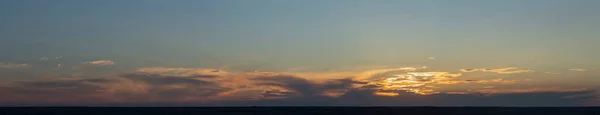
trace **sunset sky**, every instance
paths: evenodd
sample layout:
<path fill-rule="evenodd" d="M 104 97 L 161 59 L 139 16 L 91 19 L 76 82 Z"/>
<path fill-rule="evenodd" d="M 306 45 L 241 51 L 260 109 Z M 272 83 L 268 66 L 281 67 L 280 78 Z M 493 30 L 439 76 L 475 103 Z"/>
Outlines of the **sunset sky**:
<path fill-rule="evenodd" d="M 332 106 L 600 106 L 600 62 L 600 0 L 594 0 L 1 0 L 0 5 L 0 106 L 74 105 L 83 106 L 291 106 L 297 105 Z"/>

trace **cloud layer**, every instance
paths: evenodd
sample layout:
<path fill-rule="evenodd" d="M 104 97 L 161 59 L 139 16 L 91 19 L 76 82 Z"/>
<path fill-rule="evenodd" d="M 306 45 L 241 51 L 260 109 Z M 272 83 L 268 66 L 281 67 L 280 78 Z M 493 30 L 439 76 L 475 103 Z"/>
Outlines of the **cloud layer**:
<path fill-rule="evenodd" d="M 594 90 L 559 88 L 536 88 L 536 87 L 513 89 L 490 87 L 490 85 L 501 86 L 519 84 L 517 80 L 491 79 L 461 79 L 462 73 L 436 72 L 416 72 L 417 68 L 386 68 L 353 72 L 335 72 L 335 74 L 322 74 L 327 77 L 334 75 L 349 75 L 349 76 L 326 79 L 318 76 L 320 74 L 294 73 L 256 72 L 233 72 L 221 70 L 197 68 L 177 68 L 154 67 L 150 68 L 141 68 L 133 72 L 99 78 L 58 78 L 54 79 L 6 82 L 0 84 L 0 103 L 7 105 L 53 104 L 76 105 L 138 105 L 151 106 L 156 104 L 167 105 L 171 104 L 182 105 L 208 106 L 213 105 L 335 105 L 379 105 L 383 106 L 396 105 L 415 105 L 460 106 L 471 105 L 534 106 L 583 105 L 595 99 Z M 400 72 L 400 74 L 385 74 L 389 72 Z"/>
<path fill-rule="evenodd" d="M 4 63 L 0 62 L 0 68 L 20 68 L 29 67 L 32 65 L 26 64 L 20 64 L 8 63 Z"/>
<path fill-rule="evenodd" d="M 114 65 L 115 63 L 114 61 L 108 60 L 97 60 L 95 61 L 85 62 L 85 64 L 94 65 L 103 66 L 110 65 Z"/>
<path fill-rule="evenodd" d="M 514 74 L 521 73 L 532 72 L 532 70 L 528 70 L 518 69 L 514 67 L 509 67 L 511 68 L 486 68 L 470 69 L 462 69 L 459 71 L 464 72 L 491 72 L 501 74 Z"/>
<path fill-rule="evenodd" d="M 568 69 L 571 71 L 576 71 L 581 72 L 588 71 L 588 69 L 574 68 L 576 69 Z"/>

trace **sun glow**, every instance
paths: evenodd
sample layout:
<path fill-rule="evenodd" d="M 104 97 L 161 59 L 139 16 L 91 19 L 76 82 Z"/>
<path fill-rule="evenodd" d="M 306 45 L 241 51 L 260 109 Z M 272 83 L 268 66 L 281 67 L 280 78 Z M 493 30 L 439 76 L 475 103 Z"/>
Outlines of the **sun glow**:
<path fill-rule="evenodd" d="M 409 92 L 421 95 L 437 94 L 438 92 L 433 89 L 436 88 L 428 84 L 434 84 L 452 81 L 452 77 L 453 78 L 461 76 L 461 74 L 450 74 L 446 72 L 410 72 L 405 74 L 394 75 L 393 77 L 385 78 L 378 82 L 382 86 L 379 90 L 392 90 Z M 378 95 L 394 96 L 389 94 L 385 93 L 377 94 Z"/>
<path fill-rule="evenodd" d="M 393 92 L 375 92 L 375 95 L 383 96 L 387 96 L 394 97 L 392 96 L 397 96 L 400 94 Z"/>

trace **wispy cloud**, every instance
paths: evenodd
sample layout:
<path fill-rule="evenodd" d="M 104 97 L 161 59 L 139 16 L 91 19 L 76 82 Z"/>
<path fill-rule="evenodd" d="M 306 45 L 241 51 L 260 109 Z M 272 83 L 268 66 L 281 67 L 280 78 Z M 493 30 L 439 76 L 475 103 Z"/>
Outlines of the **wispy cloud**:
<path fill-rule="evenodd" d="M 32 65 L 26 64 L 20 64 L 8 63 L 4 63 L 0 62 L 0 68 L 20 68 L 29 67 Z"/>
<path fill-rule="evenodd" d="M 435 60 L 437 58 L 433 57 L 430 57 L 427 59 L 431 60 Z"/>
<path fill-rule="evenodd" d="M 63 56 L 59 56 L 55 57 L 41 57 L 40 60 L 58 60 L 63 58 Z"/>
<path fill-rule="evenodd" d="M 581 72 L 588 71 L 588 69 L 575 68 L 573 69 L 568 69 L 571 71 L 576 71 Z"/>
<path fill-rule="evenodd" d="M 585 91 L 589 91 L 589 89 L 582 88 L 578 89 L 574 89 L 558 88 L 528 88 L 526 89 L 485 89 L 477 91 L 477 92 L 484 93 L 528 93 L 553 92 L 576 92 Z"/>
<path fill-rule="evenodd" d="M 493 83 L 508 84 L 515 84 L 518 82 L 515 80 L 505 80 L 501 78 L 496 78 L 498 79 L 486 80 L 478 80 L 474 82 L 479 83 Z"/>
<path fill-rule="evenodd" d="M 225 75 L 230 73 L 224 70 L 213 69 L 201 68 L 189 68 L 179 67 L 175 68 L 163 67 L 147 67 L 145 68 L 139 68 L 135 71 L 138 72 L 149 73 L 162 75 L 181 76 L 186 76 L 202 74 L 204 75 L 208 74 L 209 75 Z"/>
<path fill-rule="evenodd" d="M 97 61 L 84 62 L 85 64 L 94 65 L 103 66 L 110 65 L 114 65 L 115 63 L 114 61 L 108 60 L 95 60 Z"/>
<path fill-rule="evenodd" d="M 505 80 L 501 78 L 493 79 L 471 80 L 464 80 L 459 78 L 463 75 L 461 73 L 453 74 L 446 72 L 409 72 L 405 74 L 394 75 L 394 77 L 388 77 L 379 81 L 375 82 L 372 86 L 367 86 L 369 87 L 378 89 L 386 91 L 405 91 L 423 95 L 437 94 L 440 93 L 439 89 L 435 86 L 442 85 L 447 85 L 468 84 L 472 83 L 481 84 L 495 84 L 502 85 L 515 84 L 518 82 L 515 80 Z M 390 93 L 388 93 L 381 93 L 386 95 Z"/>
<path fill-rule="evenodd" d="M 381 90 L 398 90 L 416 93 L 417 94 L 421 94 L 425 95 L 439 93 L 430 88 L 426 87 L 427 85 L 442 84 L 455 84 L 463 81 L 457 81 L 454 79 L 463 75 L 461 74 L 453 74 L 446 72 L 407 72 L 409 73 L 394 75 L 393 77 L 389 77 L 377 82 L 377 84 Z M 390 94 L 388 93 L 381 93 L 384 94 Z"/>
<path fill-rule="evenodd" d="M 532 72 L 532 70 L 530 70 L 518 69 L 514 67 L 509 67 L 511 68 L 485 68 L 469 69 L 462 69 L 459 71 L 464 72 L 491 72 L 501 74 L 514 74 L 521 73 Z"/>

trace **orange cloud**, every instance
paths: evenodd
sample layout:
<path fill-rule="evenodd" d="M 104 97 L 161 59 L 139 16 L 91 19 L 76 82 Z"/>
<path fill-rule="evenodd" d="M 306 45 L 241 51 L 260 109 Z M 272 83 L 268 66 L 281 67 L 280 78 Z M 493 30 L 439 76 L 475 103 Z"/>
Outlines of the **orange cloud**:
<path fill-rule="evenodd" d="M 472 69 L 462 69 L 459 71 L 464 72 L 479 72 L 477 71 L 484 72 L 491 72 L 501 74 L 514 74 L 521 73 L 532 72 L 532 70 L 524 70 L 518 69 L 514 67 L 509 67 L 511 68 L 493 68 L 495 69 L 489 68 Z"/>
<path fill-rule="evenodd" d="M 486 89 L 495 88 L 495 86 L 484 86 L 486 87 L 482 87 Z"/>
<path fill-rule="evenodd" d="M 581 72 L 588 71 L 588 69 L 574 68 L 576 69 L 569 69 L 570 71 L 574 71 Z"/>
<path fill-rule="evenodd" d="M 313 73 L 275 72 L 239 72 L 200 68 L 182 68 L 150 67 L 148 68 L 140 68 L 133 72 L 111 77 L 97 78 L 65 78 L 50 80 L 37 80 L 17 82 L 12 82 L 8 84 L 0 85 L 0 93 L 10 94 L 9 98 L 14 101 L 43 102 L 55 99 L 59 102 L 76 102 L 91 99 L 96 101 L 122 103 L 149 102 L 184 102 L 207 103 L 218 101 L 281 99 L 303 97 L 322 97 L 341 98 L 353 91 L 373 91 L 368 94 L 390 97 L 399 96 L 406 94 L 430 95 L 445 94 L 466 94 L 455 89 L 451 91 L 443 88 L 448 85 L 473 83 L 506 85 L 515 84 L 516 80 L 505 80 L 501 78 L 485 80 L 467 80 L 459 79 L 464 75 L 460 73 L 438 72 L 420 72 L 414 71 L 425 67 L 383 68 L 368 70 L 341 72 L 317 72 Z M 542 91 L 561 91 L 557 89 L 492 89 L 488 86 L 483 90 L 473 91 L 487 94 L 502 93 L 516 93 Z M 383 78 L 369 79 L 379 74 Z M 391 71 L 404 73 L 383 74 Z M 461 88 L 465 90 L 472 88 L 468 86 Z M 364 79 L 357 80 L 357 76 Z"/>
<path fill-rule="evenodd" d="M 575 92 L 588 91 L 590 90 L 583 88 L 577 89 L 573 89 L 555 88 L 530 88 L 526 89 L 485 89 L 477 91 L 478 92 L 482 93 L 495 94 L 514 93 L 527 93 L 544 92 Z"/>
<path fill-rule="evenodd" d="M 383 96 L 389 96 L 390 97 L 399 96 L 399 93 L 395 92 L 389 92 L 377 91 L 379 92 L 374 92 L 374 95 Z"/>
<path fill-rule="evenodd" d="M 104 66 L 108 65 L 112 65 L 117 64 L 113 61 L 109 60 L 95 60 L 97 61 L 83 62 L 86 64 L 93 65 Z"/>
<path fill-rule="evenodd" d="M 515 84 L 518 82 L 515 80 L 505 80 L 501 78 L 496 78 L 498 79 L 488 80 L 480 80 L 475 82 L 478 83 L 493 83 L 508 84 Z"/>

